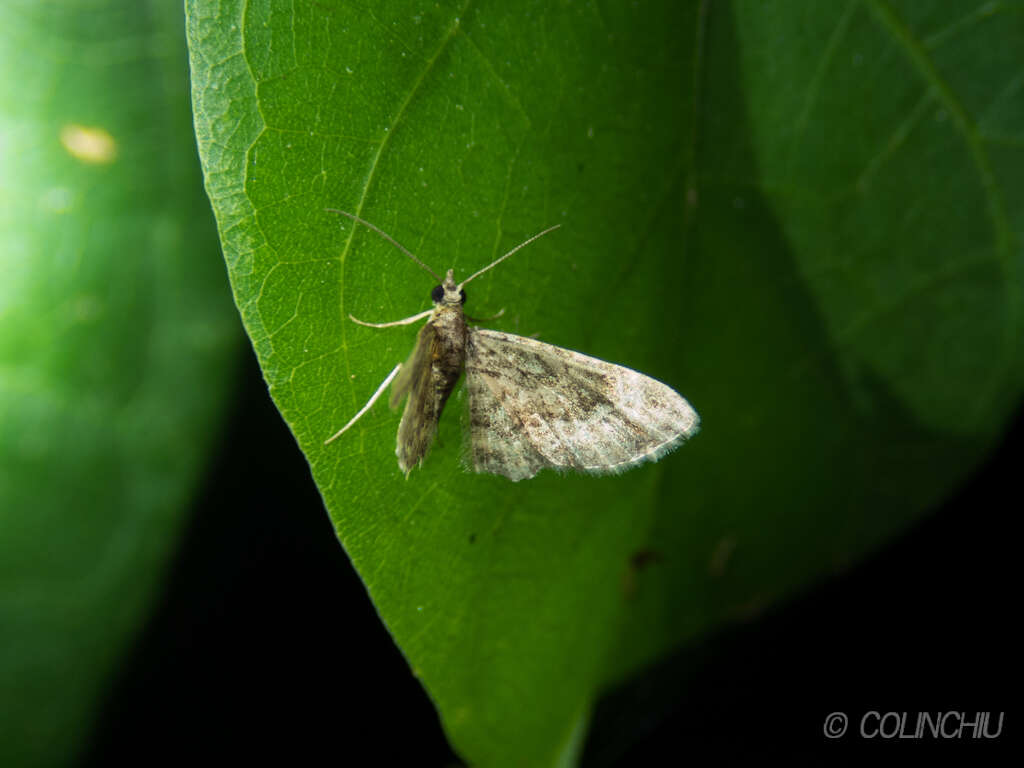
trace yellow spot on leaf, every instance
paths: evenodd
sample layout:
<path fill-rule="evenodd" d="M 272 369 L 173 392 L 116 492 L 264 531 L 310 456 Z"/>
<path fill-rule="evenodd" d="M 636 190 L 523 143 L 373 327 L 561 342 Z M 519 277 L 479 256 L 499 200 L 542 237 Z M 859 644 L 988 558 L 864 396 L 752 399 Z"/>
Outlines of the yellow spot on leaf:
<path fill-rule="evenodd" d="M 103 128 L 87 127 L 75 124 L 67 124 L 61 129 L 60 136 L 61 143 L 70 154 L 81 161 L 92 164 L 109 164 L 115 160 L 117 153 L 117 144 L 111 134 Z"/>

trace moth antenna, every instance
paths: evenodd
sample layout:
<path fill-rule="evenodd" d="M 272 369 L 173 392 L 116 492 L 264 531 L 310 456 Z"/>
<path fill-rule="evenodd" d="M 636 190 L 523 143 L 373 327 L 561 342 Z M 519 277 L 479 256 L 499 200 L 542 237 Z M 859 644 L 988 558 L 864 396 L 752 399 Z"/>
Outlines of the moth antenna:
<path fill-rule="evenodd" d="M 465 280 L 458 286 L 460 289 L 469 282 L 492 268 L 518 251 L 543 236 L 559 228 L 562 224 L 556 224 L 531 237 L 515 247 L 488 265 L 478 271 Z"/>
<path fill-rule="evenodd" d="M 338 209 L 326 208 L 325 211 L 340 214 L 349 218 L 371 229 L 391 243 L 399 249 L 413 261 L 433 276 L 439 283 L 443 282 L 442 278 L 402 245 L 389 235 L 371 223 L 351 213 Z"/>

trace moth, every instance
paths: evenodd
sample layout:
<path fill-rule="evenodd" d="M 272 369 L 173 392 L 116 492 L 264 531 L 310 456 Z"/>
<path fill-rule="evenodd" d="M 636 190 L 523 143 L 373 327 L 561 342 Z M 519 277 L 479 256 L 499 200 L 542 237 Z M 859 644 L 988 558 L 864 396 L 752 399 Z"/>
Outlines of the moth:
<path fill-rule="evenodd" d="M 431 291 L 432 309 L 394 322 L 368 323 L 349 315 L 354 323 L 375 328 L 401 327 L 426 318 L 407 362 L 397 364 L 365 405 L 345 426 L 324 442 L 331 443 L 358 421 L 391 384 L 390 404 L 393 409 L 407 399 L 397 434 L 396 457 L 405 476 L 423 462 L 435 438 L 439 418 L 464 369 L 466 375 L 469 415 L 469 460 L 474 471 L 502 475 L 513 481 L 531 478 L 544 468 L 602 474 L 622 472 L 646 461 L 656 461 L 699 431 L 699 416 L 687 401 L 664 383 L 627 368 L 530 338 L 469 326 L 462 308 L 466 301 L 465 285 L 558 226 L 537 233 L 457 285 L 450 268 L 443 279 L 388 234 L 352 213 L 326 208 L 366 226 L 397 247 L 440 283 Z"/>

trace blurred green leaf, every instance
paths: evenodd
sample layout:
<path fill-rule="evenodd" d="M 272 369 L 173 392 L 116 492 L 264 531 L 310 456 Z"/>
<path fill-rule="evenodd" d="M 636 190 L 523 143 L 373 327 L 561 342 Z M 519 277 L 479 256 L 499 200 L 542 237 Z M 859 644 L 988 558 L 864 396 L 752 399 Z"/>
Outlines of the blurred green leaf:
<path fill-rule="evenodd" d="M 200 183 L 190 123 L 182 14 L 172 3 L 4 2 L 0 15 L 0 197 L 0 765 L 66 764 L 75 754 L 99 710 L 116 663 L 146 615 L 219 422 L 237 337 L 211 219 Z"/>
<path fill-rule="evenodd" d="M 473 765 L 547 765 L 573 762 L 597 695 L 681 644 L 727 621 L 744 619 L 878 546 L 950 491 L 989 448 L 1021 390 L 1022 54 L 1021 16 L 997 6 L 971 13 L 931 4 L 601 3 L 389 3 L 386 10 L 349 4 L 191 0 L 187 7 L 197 136 L 238 306 L 275 400 L 305 451 L 339 536 L 397 642 L 436 703 L 453 746 Z M 427 308 L 433 280 L 381 238 L 323 209 L 354 211 L 387 231 L 434 268 L 465 276 L 548 224 L 565 225 L 473 284 L 467 311 L 480 316 L 508 308 L 493 325 L 640 369 L 676 387 L 701 411 L 704 432 L 671 457 L 616 478 L 543 475 L 518 484 L 462 471 L 458 397 L 449 405 L 432 456 L 405 481 L 394 462 L 396 415 L 379 405 L 338 442 L 323 446 L 412 347 L 416 329 L 367 330 L 346 319 L 393 320 Z"/>

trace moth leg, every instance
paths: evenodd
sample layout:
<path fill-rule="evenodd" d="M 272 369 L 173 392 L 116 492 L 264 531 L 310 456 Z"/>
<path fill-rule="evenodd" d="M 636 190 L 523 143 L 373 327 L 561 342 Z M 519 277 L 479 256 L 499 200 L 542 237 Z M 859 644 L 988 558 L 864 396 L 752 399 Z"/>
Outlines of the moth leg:
<path fill-rule="evenodd" d="M 435 310 L 431 309 L 410 317 L 395 321 L 383 323 L 373 323 L 362 321 L 349 314 L 349 318 L 354 322 L 363 326 L 377 328 L 384 328 L 411 324 L 430 315 Z"/>
<path fill-rule="evenodd" d="M 324 442 L 325 445 L 336 439 L 348 429 L 368 411 L 396 376 L 403 365 L 399 362 L 371 397 L 364 407 L 343 427 L 339 431 Z"/>
<path fill-rule="evenodd" d="M 483 318 L 479 318 L 471 317 L 467 315 L 466 319 L 472 322 L 485 322 L 494 320 L 499 318 L 503 316 L 505 312 L 505 308 L 502 308 L 499 312 L 491 316 Z"/>

